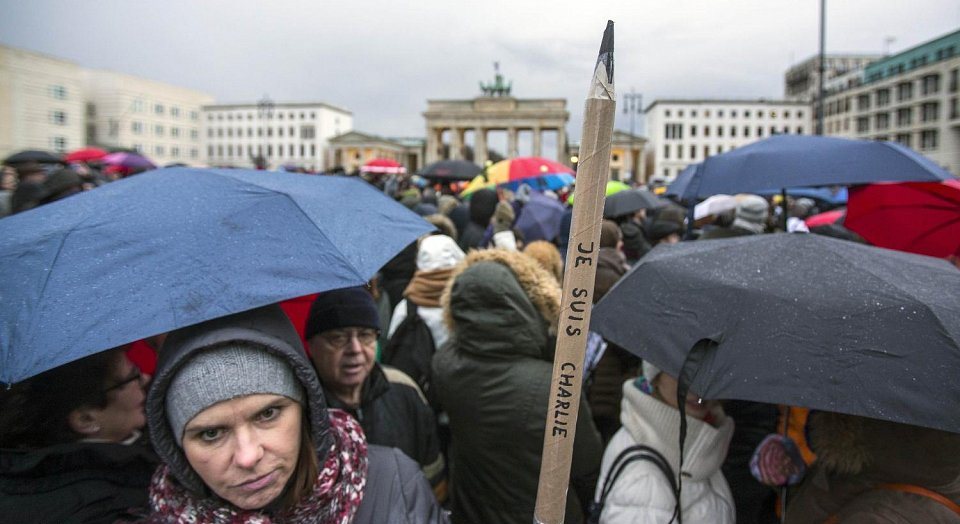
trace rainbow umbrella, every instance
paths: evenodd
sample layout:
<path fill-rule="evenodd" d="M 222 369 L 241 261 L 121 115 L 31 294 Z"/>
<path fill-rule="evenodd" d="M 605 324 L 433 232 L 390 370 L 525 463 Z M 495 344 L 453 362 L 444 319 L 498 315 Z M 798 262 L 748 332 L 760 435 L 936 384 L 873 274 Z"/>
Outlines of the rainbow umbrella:
<path fill-rule="evenodd" d="M 556 190 L 574 183 L 574 170 L 560 163 L 539 157 L 519 157 L 513 159 L 503 160 L 491 166 L 487 171 L 487 181 L 496 185 L 515 191 L 520 185 L 524 183 L 537 190 Z"/>

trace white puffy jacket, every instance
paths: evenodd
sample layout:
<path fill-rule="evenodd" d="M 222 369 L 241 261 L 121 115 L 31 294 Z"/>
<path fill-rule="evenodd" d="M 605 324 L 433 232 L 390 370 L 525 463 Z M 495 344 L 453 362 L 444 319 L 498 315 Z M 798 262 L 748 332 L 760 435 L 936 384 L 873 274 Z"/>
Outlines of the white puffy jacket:
<path fill-rule="evenodd" d="M 681 505 L 684 524 L 733 524 L 735 520 L 734 502 L 728 485 L 720 469 L 725 457 L 734 427 L 733 420 L 723 414 L 718 406 L 712 414 L 716 427 L 688 416 L 682 477 Z M 680 415 L 678 410 L 637 389 L 631 380 L 624 384 L 621 414 L 622 428 L 613 436 L 603 455 L 600 481 L 597 487 L 597 499 L 615 458 L 620 452 L 632 445 L 643 444 L 654 448 L 666 458 L 675 473 L 679 468 L 679 447 L 678 442 Z M 674 512 L 675 498 L 672 489 L 663 472 L 649 460 L 637 460 L 624 468 L 607 498 L 600 520 L 601 524 L 668 524 Z"/>

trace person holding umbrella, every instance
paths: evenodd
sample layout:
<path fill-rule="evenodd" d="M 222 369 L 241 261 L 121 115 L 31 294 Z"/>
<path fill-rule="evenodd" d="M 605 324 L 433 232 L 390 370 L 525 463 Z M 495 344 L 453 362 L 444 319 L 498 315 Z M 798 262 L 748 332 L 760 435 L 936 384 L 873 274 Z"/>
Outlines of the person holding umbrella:
<path fill-rule="evenodd" d="M 328 409 L 322 388 L 304 352 L 296 330 L 278 306 L 272 305 L 197 324 L 170 333 L 161 352 L 156 378 L 147 400 L 147 415 L 154 444 L 164 463 L 154 476 L 150 490 L 151 522 L 333 523 L 406 522 L 442 523 L 446 521 L 417 465 L 397 450 L 368 444 L 357 421 L 340 410 Z"/>
<path fill-rule="evenodd" d="M 132 508 L 146 509 L 149 482 L 159 460 L 142 437 L 142 429 L 146 423 L 144 412 L 145 386 L 148 379 L 126 357 L 122 347 L 76 360 L 0 390 L 0 512 L 6 522 L 111 522 L 133 518 Z"/>

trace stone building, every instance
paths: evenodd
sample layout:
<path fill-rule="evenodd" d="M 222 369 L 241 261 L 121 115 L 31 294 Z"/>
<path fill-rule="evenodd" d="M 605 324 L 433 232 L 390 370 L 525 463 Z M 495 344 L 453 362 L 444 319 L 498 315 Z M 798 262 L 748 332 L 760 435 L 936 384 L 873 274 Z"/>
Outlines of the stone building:
<path fill-rule="evenodd" d="M 84 130 L 85 112 L 83 85 L 83 69 L 77 64 L 39 53 L 0 45 L 0 160 L 25 148 L 63 152 L 82 147 L 85 143 Z"/>
<path fill-rule="evenodd" d="M 383 158 L 393 160 L 403 165 L 409 173 L 415 173 L 423 167 L 424 149 L 424 140 L 419 138 L 387 138 L 356 131 L 352 131 L 330 138 L 327 165 L 331 167 L 341 167 L 348 173 L 354 172 L 370 160 L 377 158 Z"/>
<path fill-rule="evenodd" d="M 325 171 L 333 166 L 327 163 L 328 140 L 353 129 L 353 114 L 348 110 L 321 102 L 289 103 L 276 103 L 265 99 L 257 103 L 204 105 L 203 110 L 203 134 L 208 162 L 213 165 L 228 165 L 238 167 L 260 167 L 275 169 L 285 165 L 292 165 L 312 171 Z"/>
<path fill-rule="evenodd" d="M 214 97 L 204 92 L 117 72 L 87 69 L 83 73 L 86 102 L 86 143 L 103 147 L 127 148 L 139 151 L 159 165 L 171 163 L 204 164 L 208 161 L 202 147 L 201 128 L 201 107 L 212 102 Z"/>

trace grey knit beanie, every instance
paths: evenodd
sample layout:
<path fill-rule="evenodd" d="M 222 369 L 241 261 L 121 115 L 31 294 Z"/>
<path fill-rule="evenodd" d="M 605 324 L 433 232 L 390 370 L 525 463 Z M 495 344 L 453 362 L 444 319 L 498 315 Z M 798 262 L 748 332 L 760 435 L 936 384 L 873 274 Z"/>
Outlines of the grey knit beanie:
<path fill-rule="evenodd" d="M 239 342 L 200 352 L 181 367 L 171 382 L 166 394 L 166 415 L 178 445 L 182 446 L 183 432 L 187 423 L 200 412 L 219 402 L 251 394 L 273 394 L 285 396 L 302 404 L 304 396 L 300 384 L 289 364 L 279 357 L 263 350 Z"/>

